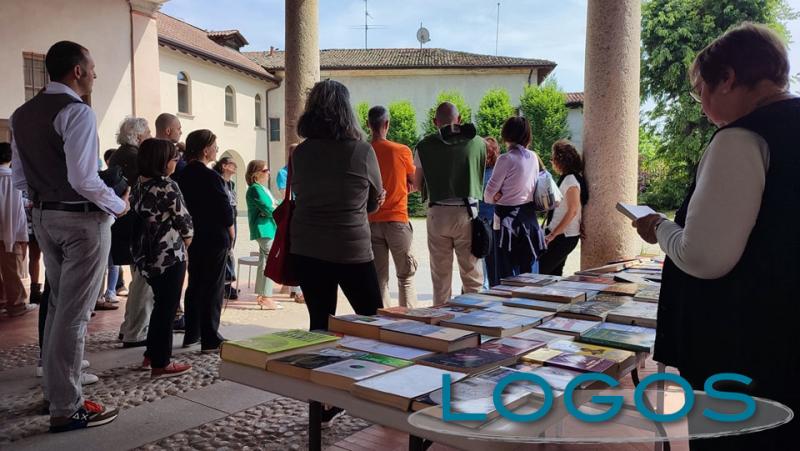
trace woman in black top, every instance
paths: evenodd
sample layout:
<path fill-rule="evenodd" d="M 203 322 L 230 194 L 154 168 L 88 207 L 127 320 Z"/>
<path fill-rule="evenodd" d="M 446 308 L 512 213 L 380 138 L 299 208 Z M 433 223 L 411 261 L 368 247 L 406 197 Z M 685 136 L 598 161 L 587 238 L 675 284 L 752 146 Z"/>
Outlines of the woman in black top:
<path fill-rule="evenodd" d="M 218 149 L 215 135 L 209 130 L 198 130 L 189 134 L 186 140 L 186 150 L 184 156 L 187 161 L 186 167 L 175 176 L 185 200 L 188 210 L 192 217 L 195 230 L 192 244 L 189 250 L 188 269 L 188 284 L 185 294 L 185 309 L 186 327 L 183 346 L 187 347 L 200 341 L 203 352 L 216 352 L 224 339 L 218 332 L 223 299 L 225 260 L 234 237 L 233 216 L 229 199 L 222 177 L 207 165 L 216 159 Z"/>

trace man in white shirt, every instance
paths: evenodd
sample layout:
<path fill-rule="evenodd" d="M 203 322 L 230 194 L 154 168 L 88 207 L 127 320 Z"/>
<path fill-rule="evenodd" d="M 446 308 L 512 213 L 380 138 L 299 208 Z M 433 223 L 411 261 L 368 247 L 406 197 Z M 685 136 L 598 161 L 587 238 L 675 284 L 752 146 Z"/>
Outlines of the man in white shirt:
<path fill-rule="evenodd" d="M 25 215 L 21 192 L 12 186 L 12 182 L 10 165 L 11 159 L 11 145 L 3 141 L 0 145 L 0 300 L 9 316 L 21 316 L 35 309 L 33 305 L 24 303 L 27 294 L 20 278 L 23 268 L 23 264 L 28 240 L 27 231 L 27 221 Z"/>
<path fill-rule="evenodd" d="M 123 216 L 129 209 L 128 192 L 121 198 L 98 177 L 99 146 L 95 113 L 81 98 L 91 94 L 95 77 L 94 62 L 88 50 L 76 43 L 61 40 L 47 51 L 45 63 L 51 81 L 44 90 L 15 111 L 11 118 L 13 180 L 16 188 L 27 191 L 34 204 L 32 213 L 34 230 L 43 253 L 47 277 L 51 290 L 43 344 L 44 398 L 50 404 L 50 432 L 61 432 L 106 424 L 117 418 L 118 410 L 83 399 L 80 380 L 87 323 L 101 287 L 110 249 L 110 226 L 114 217 Z"/>

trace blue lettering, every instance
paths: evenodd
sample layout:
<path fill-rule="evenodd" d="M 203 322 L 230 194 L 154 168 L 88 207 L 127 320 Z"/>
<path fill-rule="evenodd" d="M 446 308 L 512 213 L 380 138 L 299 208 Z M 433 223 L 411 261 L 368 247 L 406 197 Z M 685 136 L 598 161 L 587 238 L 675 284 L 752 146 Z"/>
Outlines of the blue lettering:
<path fill-rule="evenodd" d="M 605 383 L 612 388 L 619 385 L 618 381 L 605 374 L 599 373 L 586 373 L 573 378 L 566 387 L 565 392 L 565 405 L 568 412 L 577 419 L 585 422 L 594 423 L 610 420 L 618 414 L 622 407 L 624 400 L 624 396 L 592 396 L 591 402 L 599 404 L 605 403 L 612 406 L 609 410 L 600 414 L 588 414 L 581 411 L 574 405 L 574 393 L 575 389 L 580 387 L 584 382 L 593 381 L 600 381 Z"/>
<path fill-rule="evenodd" d="M 451 379 L 449 374 L 442 374 L 442 397 L 443 421 L 484 421 L 488 418 L 486 414 L 476 413 L 463 413 L 453 412 L 451 409 Z"/>
<path fill-rule="evenodd" d="M 634 393 L 634 398 L 636 409 L 646 418 L 658 422 L 671 422 L 679 420 L 688 414 L 694 405 L 695 400 L 695 396 L 691 386 L 686 380 L 678 375 L 670 373 L 655 373 L 642 380 L 637 386 Z M 683 407 L 676 412 L 669 414 L 659 414 L 651 411 L 647 408 L 643 398 L 646 389 L 652 382 L 662 381 L 670 381 L 680 385 L 684 393 L 685 401 Z"/>
<path fill-rule="evenodd" d="M 728 414 L 717 412 L 708 408 L 704 409 L 703 415 L 712 420 L 720 422 L 737 422 L 746 420 L 753 416 L 756 410 L 756 404 L 754 400 L 751 396 L 741 393 L 720 391 L 714 388 L 714 384 L 719 381 L 733 381 L 748 385 L 752 382 L 752 378 L 736 373 L 719 373 L 708 378 L 704 385 L 704 390 L 710 398 L 725 400 L 736 401 L 743 403 L 746 407 L 742 412 L 734 414 Z"/>
<path fill-rule="evenodd" d="M 496 385 L 493 394 L 493 402 L 495 407 L 501 416 L 510 420 L 518 422 L 533 422 L 538 420 L 545 416 L 551 410 L 553 403 L 553 395 L 552 388 L 545 379 L 535 374 L 530 373 L 518 372 L 505 377 Z M 527 414 L 517 414 L 506 408 L 502 401 L 502 395 L 506 387 L 510 384 L 519 381 L 527 381 L 532 382 L 538 385 L 543 389 L 544 399 L 542 406 L 537 411 Z"/>

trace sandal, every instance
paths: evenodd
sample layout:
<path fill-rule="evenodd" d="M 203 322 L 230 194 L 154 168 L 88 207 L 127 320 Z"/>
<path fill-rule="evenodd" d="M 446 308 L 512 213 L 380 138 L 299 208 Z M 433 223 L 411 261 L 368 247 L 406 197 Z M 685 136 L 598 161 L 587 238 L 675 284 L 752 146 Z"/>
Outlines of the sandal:
<path fill-rule="evenodd" d="M 271 298 L 262 296 L 257 296 L 257 302 L 261 310 L 282 310 L 284 307 L 273 300 Z"/>
<path fill-rule="evenodd" d="M 305 299 L 303 294 L 301 293 L 293 292 L 290 294 L 290 298 L 296 303 L 301 304 L 305 304 Z"/>

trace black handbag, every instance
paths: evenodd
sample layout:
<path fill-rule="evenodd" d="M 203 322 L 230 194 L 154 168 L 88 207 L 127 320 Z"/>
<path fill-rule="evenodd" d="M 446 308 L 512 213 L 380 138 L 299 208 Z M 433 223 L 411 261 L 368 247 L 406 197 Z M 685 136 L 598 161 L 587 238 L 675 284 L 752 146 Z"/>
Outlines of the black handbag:
<path fill-rule="evenodd" d="M 469 203 L 468 199 L 463 199 L 471 221 L 471 254 L 477 258 L 484 258 L 489 255 L 492 244 L 492 232 L 490 224 L 487 221 L 476 214 L 473 217 L 473 210 Z"/>

